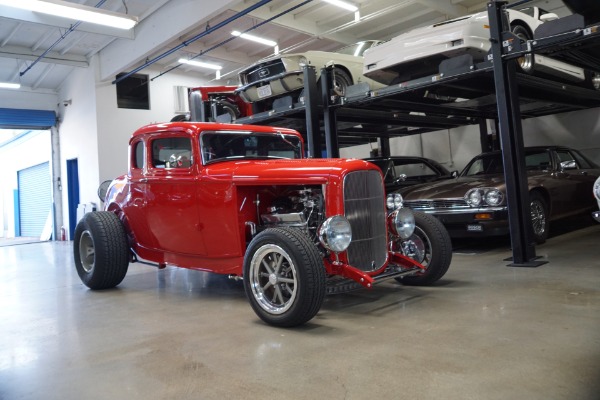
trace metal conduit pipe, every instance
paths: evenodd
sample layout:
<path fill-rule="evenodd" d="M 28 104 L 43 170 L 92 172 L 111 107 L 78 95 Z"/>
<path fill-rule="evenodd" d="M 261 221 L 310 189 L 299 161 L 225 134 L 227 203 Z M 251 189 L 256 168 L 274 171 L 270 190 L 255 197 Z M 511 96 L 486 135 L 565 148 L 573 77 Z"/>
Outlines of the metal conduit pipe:
<path fill-rule="evenodd" d="M 78 21 L 73 25 L 56 41 L 46 50 L 23 71 L 19 73 L 21 77 L 31 69 L 35 65 L 42 59 L 57 45 L 63 40 L 79 26 L 83 21 Z M 98 8 L 104 4 L 107 0 L 102 0 L 94 6 Z"/>
<path fill-rule="evenodd" d="M 312 1 L 313 0 L 307 0 L 282 12 L 252 27 L 242 32 L 242 33 L 246 33 L 251 31 L 284 15 Z M 217 44 L 197 54 L 189 59 L 192 60 L 201 56 L 232 41 L 233 40 L 238 39 L 238 36 L 232 36 L 232 37 Z M 175 66 L 162 72 L 158 75 L 152 78 L 151 77 L 151 81 L 160 77 L 165 74 L 170 72 L 182 66 L 184 64 L 179 64 Z"/>
<path fill-rule="evenodd" d="M 232 16 L 212 27 L 175 47 L 146 62 L 133 70 L 123 75 L 111 82 L 113 85 L 121 81 L 162 59 L 178 50 L 203 37 L 226 25 L 258 8 L 272 1 L 273 0 L 261 0 L 261 1 Z"/>

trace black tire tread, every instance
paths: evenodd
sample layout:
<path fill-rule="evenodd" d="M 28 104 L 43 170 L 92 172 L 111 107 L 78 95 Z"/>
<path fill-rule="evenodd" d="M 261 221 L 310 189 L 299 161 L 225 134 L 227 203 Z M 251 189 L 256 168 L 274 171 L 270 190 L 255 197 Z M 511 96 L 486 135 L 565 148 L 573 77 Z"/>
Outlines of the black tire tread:
<path fill-rule="evenodd" d="M 94 290 L 113 288 L 122 282 L 127 272 L 129 263 L 129 248 L 126 233 L 123 224 L 113 212 L 104 211 L 86 213 L 76 227 L 74 241 L 74 256 L 78 274 L 85 285 Z M 93 239 L 95 252 L 95 261 L 94 268 L 89 272 L 83 270 L 79 256 L 79 242 L 81 235 L 85 230 L 89 231 Z"/>
<path fill-rule="evenodd" d="M 313 242 L 303 232 L 290 228 L 270 228 L 257 235 L 249 245 L 244 260 L 244 287 L 253 309 L 262 320 L 272 325 L 283 327 L 291 327 L 303 324 L 311 319 L 318 313 L 324 300 L 326 289 L 326 275 L 321 256 Z M 260 306 L 255 303 L 248 279 L 248 271 L 254 248 L 268 241 L 279 240 L 290 256 L 296 258 L 298 275 L 304 277 L 305 282 L 299 282 L 300 290 L 297 298 L 305 301 L 294 308 L 282 316 L 273 316 L 266 313 Z"/>
<path fill-rule="evenodd" d="M 424 213 L 419 212 L 415 212 L 415 224 L 427 234 L 431 240 L 432 252 L 431 262 L 424 273 L 420 273 L 416 275 L 404 277 L 399 281 L 405 284 L 415 286 L 423 286 L 430 285 L 444 276 L 448 270 L 452 259 L 452 245 L 450 237 L 446 229 L 442 223 L 434 217 Z"/>

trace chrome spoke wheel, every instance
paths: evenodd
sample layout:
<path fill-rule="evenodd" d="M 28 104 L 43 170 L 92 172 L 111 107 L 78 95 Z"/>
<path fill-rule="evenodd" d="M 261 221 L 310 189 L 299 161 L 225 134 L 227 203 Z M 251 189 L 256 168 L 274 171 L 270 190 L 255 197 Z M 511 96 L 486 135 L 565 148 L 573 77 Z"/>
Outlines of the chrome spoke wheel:
<path fill-rule="evenodd" d="M 546 216 L 544 208 L 542 204 L 538 201 L 532 201 L 530 205 L 531 215 L 533 230 L 535 235 L 540 236 L 544 235 L 546 228 Z"/>
<path fill-rule="evenodd" d="M 297 295 L 298 282 L 297 269 L 288 253 L 279 246 L 272 244 L 266 244 L 259 248 L 253 256 L 250 262 L 249 277 L 252 294 L 260 306 L 266 311 L 273 314 L 280 314 L 284 313 L 293 305 Z"/>
<path fill-rule="evenodd" d="M 87 230 L 82 232 L 80 241 L 79 242 L 79 254 L 82 267 L 84 271 L 88 273 L 93 270 L 95 263 L 95 249 L 93 239 L 89 231 Z"/>

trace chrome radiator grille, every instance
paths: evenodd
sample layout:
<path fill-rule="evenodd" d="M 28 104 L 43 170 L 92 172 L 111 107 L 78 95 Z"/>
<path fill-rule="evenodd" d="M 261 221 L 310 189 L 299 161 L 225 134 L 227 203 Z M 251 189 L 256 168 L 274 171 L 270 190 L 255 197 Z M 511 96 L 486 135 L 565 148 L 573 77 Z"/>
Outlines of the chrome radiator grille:
<path fill-rule="evenodd" d="M 414 210 L 418 210 L 423 211 L 439 209 L 469 209 L 470 207 L 464 199 L 441 199 L 437 200 L 405 200 L 404 205 Z"/>
<path fill-rule="evenodd" d="M 286 71 L 285 66 L 280 58 L 272 61 L 259 65 L 252 70 L 248 71 L 244 73 L 245 77 L 245 81 L 247 84 L 259 81 L 263 79 L 269 78 L 284 72 Z"/>
<path fill-rule="evenodd" d="M 372 271 L 378 269 L 384 265 L 386 259 L 387 247 L 386 215 L 383 183 L 380 174 L 376 171 L 359 171 L 348 174 L 344 179 L 344 197 L 345 215 L 352 227 L 352 241 L 348 249 L 349 264 L 364 271 Z"/>

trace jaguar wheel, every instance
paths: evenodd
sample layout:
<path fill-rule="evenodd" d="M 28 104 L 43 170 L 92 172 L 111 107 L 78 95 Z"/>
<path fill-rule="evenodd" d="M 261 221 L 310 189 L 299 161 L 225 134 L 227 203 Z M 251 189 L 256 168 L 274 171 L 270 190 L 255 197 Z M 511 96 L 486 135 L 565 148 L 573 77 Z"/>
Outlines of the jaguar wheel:
<path fill-rule="evenodd" d="M 540 194 L 533 192 L 530 196 L 530 205 L 531 221 L 535 243 L 539 244 L 543 244 L 546 240 L 548 236 L 549 226 L 548 214 L 546 202 Z"/>
<path fill-rule="evenodd" d="M 299 231 L 287 228 L 272 228 L 264 231 L 257 235 L 249 245 L 244 260 L 244 287 L 252 307 L 258 316 L 268 324 L 284 327 L 290 327 L 302 324 L 313 318 L 319 310 L 324 299 L 325 291 L 325 269 L 322 263 L 322 259 L 316 247 L 305 234 Z"/>

